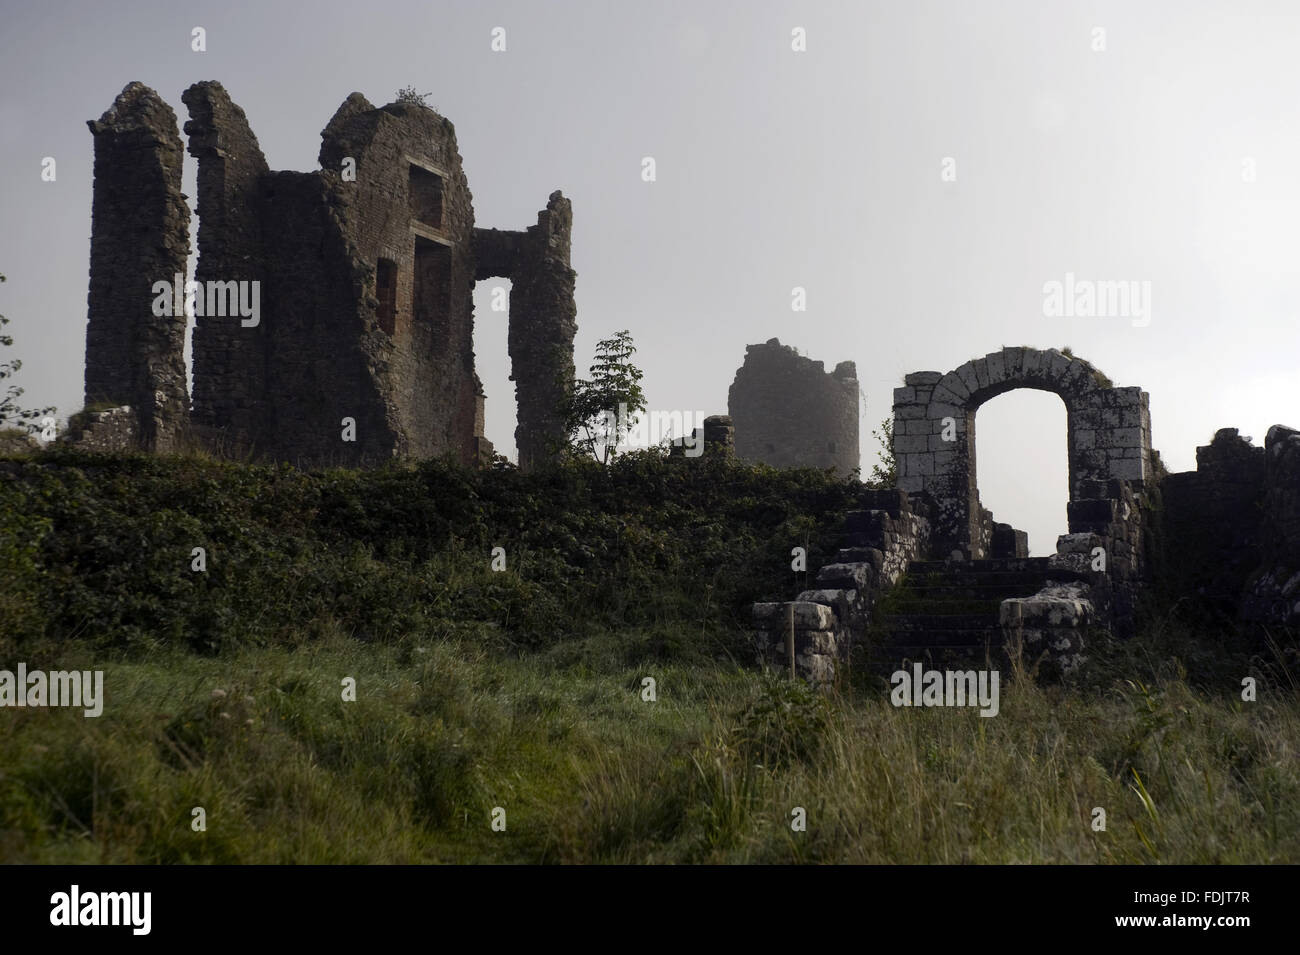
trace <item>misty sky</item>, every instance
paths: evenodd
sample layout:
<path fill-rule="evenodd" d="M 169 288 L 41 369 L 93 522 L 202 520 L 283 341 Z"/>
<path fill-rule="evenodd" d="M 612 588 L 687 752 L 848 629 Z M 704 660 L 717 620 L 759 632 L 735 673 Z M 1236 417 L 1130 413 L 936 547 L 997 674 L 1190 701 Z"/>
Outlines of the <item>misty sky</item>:
<path fill-rule="evenodd" d="M 863 472 L 877 460 L 870 432 L 889 412 L 893 389 L 910 370 L 946 371 L 1004 345 L 1069 346 L 1116 381 L 1149 391 L 1155 445 L 1172 471 L 1194 468 L 1195 447 L 1226 426 L 1261 440 L 1270 423 L 1300 424 L 1296 321 L 1300 269 L 1300 4 L 1283 2 L 705 2 L 224 2 L 6 4 L 0 36 L 0 243 L 0 311 L 10 318 L 26 406 L 57 404 L 62 417 L 81 408 L 91 205 L 92 139 L 87 127 L 133 79 L 155 88 L 185 120 L 180 93 L 196 80 L 218 79 L 245 110 L 272 169 L 314 170 L 323 125 L 352 90 L 381 105 L 413 85 L 454 124 L 480 227 L 526 228 L 556 187 L 572 200 L 579 328 L 575 363 L 584 374 L 596 341 L 626 327 L 634 335 L 650 408 L 721 413 L 746 345 L 776 336 L 826 364 L 855 360 L 863 394 Z M 982 500 L 999 519 L 1028 530 L 1033 553 L 1049 553 L 1066 523 L 1065 407 L 1054 394 L 1020 390 L 992 400 L 979 411 L 977 456 Z M 1043 284 L 1069 274 L 1092 280 L 1151 282 L 1151 318 L 1045 318 Z M 487 308 L 491 281 L 479 283 L 475 347 L 487 394 L 488 438 L 513 455 L 513 386 L 508 380 L 505 316 Z M 806 287 L 808 311 L 791 312 L 792 287 Z M 642 157 L 656 158 L 657 182 L 641 181 Z M 207 30 L 207 53 L 190 50 L 194 26 Z M 506 52 L 491 51 L 491 28 L 506 28 Z M 185 186 L 193 207 L 195 162 L 186 156 Z M 57 159 L 57 181 L 40 180 L 45 156 Z M 793 28 L 806 29 L 807 52 L 791 51 Z M 956 181 L 942 179 L 944 157 L 955 159 Z"/>

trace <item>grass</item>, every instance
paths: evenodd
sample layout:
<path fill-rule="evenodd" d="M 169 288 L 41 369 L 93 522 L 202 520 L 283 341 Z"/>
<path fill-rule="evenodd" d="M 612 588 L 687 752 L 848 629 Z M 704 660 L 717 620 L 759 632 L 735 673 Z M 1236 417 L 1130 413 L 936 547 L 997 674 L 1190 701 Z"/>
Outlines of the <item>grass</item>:
<path fill-rule="evenodd" d="M 243 648 L 211 658 L 176 650 L 114 663 L 73 648 L 29 662 L 32 668 L 104 668 L 107 703 L 98 720 L 70 710 L 8 710 L 0 728 L 0 858 L 10 862 L 406 863 L 465 862 L 1255 863 L 1300 861 L 1300 706 L 1293 688 L 1262 684 L 1258 703 L 1243 703 L 1230 684 L 1217 693 L 1193 689 L 1175 670 L 1085 690 L 1043 686 L 1005 673 L 1000 715 L 981 719 L 974 710 L 893 708 L 882 684 L 851 687 L 829 698 L 738 665 L 654 658 L 661 634 L 617 631 L 523 656 L 500 655 L 481 627 L 466 626 L 439 639 L 372 645 L 334 632 L 301 647 Z M 341 680 L 356 679 L 357 701 L 342 701 Z M 489 826 L 496 806 L 507 812 L 504 833 Z M 193 807 L 206 810 L 206 832 L 192 829 Z M 807 830 L 790 829 L 796 806 L 806 811 Z M 1093 831 L 1094 806 L 1106 810 L 1106 831 Z M 644 677 L 655 678 L 657 701 L 643 700 Z"/>

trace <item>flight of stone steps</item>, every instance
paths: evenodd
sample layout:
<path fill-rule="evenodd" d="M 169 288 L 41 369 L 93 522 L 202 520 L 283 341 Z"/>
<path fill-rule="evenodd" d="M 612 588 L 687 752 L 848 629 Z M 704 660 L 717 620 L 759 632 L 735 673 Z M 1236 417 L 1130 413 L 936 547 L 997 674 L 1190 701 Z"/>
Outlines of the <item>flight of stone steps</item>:
<path fill-rule="evenodd" d="M 870 666 L 893 667 L 905 659 L 936 661 L 981 658 L 988 652 L 995 655 L 1001 650 L 1003 638 L 999 623 L 1000 603 L 1007 598 L 1033 596 L 1045 585 L 1049 578 L 1049 559 L 1045 558 L 1012 558 L 954 561 L 912 561 L 900 583 L 879 602 L 877 616 L 864 644 L 860 660 Z M 1058 571 L 1050 574 L 1056 580 L 1062 576 Z"/>

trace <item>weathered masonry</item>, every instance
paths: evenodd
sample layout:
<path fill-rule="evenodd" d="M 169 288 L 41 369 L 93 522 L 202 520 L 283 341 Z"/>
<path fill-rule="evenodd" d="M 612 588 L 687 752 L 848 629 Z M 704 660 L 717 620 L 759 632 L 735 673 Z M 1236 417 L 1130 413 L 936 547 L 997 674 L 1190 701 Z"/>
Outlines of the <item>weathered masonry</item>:
<path fill-rule="evenodd" d="M 508 340 L 518 404 L 517 448 L 521 467 L 537 466 L 562 436 L 555 401 L 573 375 L 572 344 L 576 329 L 570 202 L 555 191 L 533 225 L 518 232 L 478 229 L 452 123 L 426 107 L 404 102 L 376 108 L 357 92 L 349 95 L 322 132 L 319 171 L 270 171 L 246 116 L 217 82 L 200 82 L 186 90 L 188 151 L 198 162 L 198 229 L 192 403 L 185 390 L 183 308 L 159 316 L 154 283 L 185 281 L 189 212 L 180 191 L 182 150 L 174 112 L 151 89 L 132 82 L 92 128 L 96 155 L 86 376 L 86 405 L 129 407 L 90 426 L 113 429 L 111 435 L 86 434 L 86 441 L 170 450 L 187 431 L 209 447 L 293 463 L 355 465 L 448 455 L 470 464 L 492 455 L 484 435 L 484 395 L 473 357 L 473 289 L 476 281 L 502 276 L 512 280 Z"/>
<path fill-rule="evenodd" d="M 1300 432 L 1278 424 L 1269 429 L 1262 449 L 1225 428 L 1197 452 L 1197 471 L 1167 474 L 1152 448 L 1147 395 L 1136 387 L 1116 387 L 1092 365 L 1056 349 L 1004 348 L 947 373 L 914 372 L 895 393 L 894 447 L 899 465 L 899 488 L 862 491 L 861 509 L 848 513 L 836 559 L 818 570 L 814 585 L 789 601 L 753 605 L 755 648 L 762 660 L 784 666 L 792 643 L 797 669 L 814 681 L 829 682 L 856 645 L 858 660 L 892 669 L 905 659 L 931 661 L 985 659 L 990 650 L 1021 650 L 1046 673 L 1067 676 L 1087 662 L 1090 644 L 1103 632 L 1126 638 L 1138 629 L 1141 596 L 1153 586 L 1194 605 L 1201 619 L 1258 633 L 1300 626 Z M 1070 489 L 1066 509 L 1069 533 L 1059 536 L 1052 556 L 1028 559 L 1024 533 L 992 521 L 975 488 L 974 427 L 977 409 L 991 397 L 1021 386 L 1053 391 L 1067 406 Z"/>
<path fill-rule="evenodd" d="M 729 389 L 728 410 L 735 429 L 735 451 L 738 458 L 779 467 L 833 468 L 846 477 L 859 467 L 859 391 L 855 364 L 851 361 L 841 362 L 828 374 L 822 362 L 803 357 L 774 338 L 761 345 L 748 345 L 744 362 Z"/>
<path fill-rule="evenodd" d="M 1070 500 L 1089 499 L 1088 482 L 1143 481 L 1151 475 L 1152 459 L 1148 395 L 1137 387 L 1116 387 L 1089 363 L 1059 351 L 1009 347 L 969 362 L 946 374 L 930 371 L 907 374 L 904 386 L 894 391 L 893 449 L 898 463 L 899 487 L 909 492 L 927 492 L 935 503 L 933 535 L 937 552 L 959 551 L 970 560 L 990 556 L 993 526 L 980 504 L 976 483 L 975 426 L 977 409 L 988 400 L 1018 387 L 1042 390 L 1058 394 L 1067 408 Z"/>

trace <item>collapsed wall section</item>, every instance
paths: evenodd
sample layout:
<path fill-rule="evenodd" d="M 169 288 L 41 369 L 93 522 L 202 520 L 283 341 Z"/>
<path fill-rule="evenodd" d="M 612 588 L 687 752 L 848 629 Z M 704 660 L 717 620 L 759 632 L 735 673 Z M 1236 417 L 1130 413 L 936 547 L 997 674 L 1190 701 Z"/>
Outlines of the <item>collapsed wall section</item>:
<path fill-rule="evenodd" d="M 511 280 L 508 344 L 517 402 L 516 444 L 519 466 L 527 471 L 554 457 L 555 449 L 565 442 L 564 425 L 556 409 L 574 377 L 573 342 L 576 333 L 575 272 L 570 266 L 572 215 L 571 203 L 557 190 L 550 195 L 546 208 L 538 213 L 537 224 L 524 231 L 474 229 L 476 278 L 505 277 Z"/>
<path fill-rule="evenodd" d="M 1163 508 L 1166 571 L 1186 592 L 1233 617 L 1247 577 L 1259 564 L 1262 555 L 1258 511 L 1264 487 L 1265 451 L 1239 435 L 1237 429 L 1225 428 L 1216 432 L 1210 444 L 1196 448 L 1197 470 L 1167 474 L 1161 485 Z"/>
<path fill-rule="evenodd" d="M 474 369 L 473 338 L 474 250 L 472 197 L 464 174 L 452 123 L 432 110 L 416 104 L 395 103 L 376 109 L 356 92 L 345 101 L 322 133 L 321 165 L 342 239 L 364 276 L 351 333 L 381 402 L 384 427 L 392 435 L 391 456 L 424 458 L 449 455 L 468 464 L 478 459 L 476 426 L 481 416 L 482 389 Z"/>
<path fill-rule="evenodd" d="M 86 385 L 87 402 L 131 409 L 132 421 L 98 422 L 95 440 L 169 449 L 181 427 L 192 423 L 206 444 L 219 452 L 300 464 L 366 465 L 391 459 L 448 456 L 468 464 L 490 461 L 493 449 L 484 436 L 484 393 L 473 364 L 473 289 L 480 272 L 512 279 L 509 345 L 518 400 L 520 465 L 528 469 L 554 454 L 565 438 L 558 406 L 573 378 L 572 345 L 576 330 L 575 274 L 570 266 L 572 211 L 568 200 L 555 191 L 534 225 L 518 233 L 483 232 L 477 248 L 472 203 L 451 123 L 430 109 L 407 101 L 376 108 L 357 92 L 346 98 L 322 133 L 321 171 L 271 172 L 245 115 L 218 82 L 201 82 L 184 91 L 190 152 L 198 160 L 199 252 L 195 294 L 185 288 L 189 211 L 179 190 L 183 152 L 173 111 L 152 91 L 132 83 L 90 131 L 96 136 L 95 230 L 92 245 Z M 185 307 L 189 296 L 195 305 L 193 412 L 184 383 Z M 177 290 L 160 298 L 175 314 L 152 315 L 159 280 Z"/>
<path fill-rule="evenodd" d="M 174 293 L 155 294 L 154 283 L 165 282 L 170 290 L 178 274 L 183 287 L 189 251 L 189 209 L 181 190 L 183 151 L 175 113 L 154 91 L 138 83 L 130 83 L 98 121 L 87 122 L 94 139 L 94 175 L 85 382 L 85 405 L 130 406 L 134 418 L 127 430 L 133 443 L 147 450 L 166 451 L 175 449 L 187 425 L 189 404 L 184 361 L 185 314 L 176 314 Z"/>
<path fill-rule="evenodd" d="M 1267 433 L 1263 447 L 1257 447 L 1235 429 L 1219 429 L 1209 445 L 1197 448 L 1197 470 L 1168 475 L 1162 483 L 1165 573 L 1186 592 L 1225 617 L 1263 625 L 1300 626 L 1300 431 L 1274 424 Z"/>
<path fill-rule="evenodd" d="M 864 638 L 876 612 L 879 598 L 899 581 L 912 562 L 925 556 L 930 546 L 930 502 L 925 494 L 910 496 L 899 489 L 863 490 L 861 500 L 863 508 L 846 514 L 844 546 L 837 551 L 836 560 L 819 569 L 813 588 L 800 592 L 793 601 L 756 603 L 751 606 L 754 644 L 760 663 L 773 667 L 787 666 L 792 647 L 796 672 L 815 684 L 833 680 L 838 666 L 849 659 L 853 646 Z"/>
<path fill-rule="evenodd" d="M 270 323 L 265 308 L 257 326 L 246 325 L 236 309 L 233 315 L 227 300 L 221 316 L 206 307 L 208 283 L 258 283 L 259 293 L 266 293 L 265 252 L 262 222 L 262 181 L 269 169 L 243 109 L 233 103 L 221 83 L 206 81 L 192 85 L 181 95 L 191 118 L 185 123 L 189 152 L 198 161 L 198 260 L 195 276 L 205 298 L 204 314 L 196 315 L 193 339 L 194 423 L 207 440 L 218 439 L 231 453 L 244 454 L 273 446 L 276 440 L 266 408 L 266 359 Z"/>
<path fill-rule="evenodd" d="M 1250 580 L 1243 601 L 1242 615 L 1247 621 L 1280 624 L 1292 627 L 1300 626 L 1300 431 L 1275 424 L 1266 434 L 1264 487 L 1261 499 L 1261 565 Z"/>
<path fill-rule="evenodd" d="M 729 389 L 728 410 L 734 424 L 737 457 L 778 467 L 833 468 L 845 477 L 860 468 L 859 435 L 859 392 L 855 364 L 850 361 L 841 362 L 828 374 L 823 363 L 802 356 L 773 337 L 764 344 L 747 345 L 745 360 Z"/>

